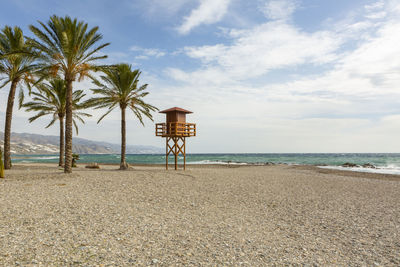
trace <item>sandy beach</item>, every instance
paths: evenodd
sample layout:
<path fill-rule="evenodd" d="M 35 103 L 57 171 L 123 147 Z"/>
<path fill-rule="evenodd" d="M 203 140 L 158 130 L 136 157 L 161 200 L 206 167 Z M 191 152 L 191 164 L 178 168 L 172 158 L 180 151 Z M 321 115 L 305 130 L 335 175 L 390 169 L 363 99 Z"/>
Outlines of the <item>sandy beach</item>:
<path fill-rule="evenodd" d="M 117 171 L 115 166 L 102 166 L 101 170 L 85 169 L 82 164 L 69 176 L 53 165 L 38 164 L 26 165 L 17 164 L 11 171 L 6 172 L 7 178 L 0 181 L 0 266 L 102 266 L 121 266 L 144 265 L 167 266 L 173 265 L 198 266 L 275 266 L 288 265 L 321 266 L 400 266 L 400 178 L 396 176 L 322 170 L 312 167 L 299 167 L 283 165 L 267 166 L 191 166 L 185 171 L 166 171 L 160 166 L 136 166 L 130 171 Z"/>

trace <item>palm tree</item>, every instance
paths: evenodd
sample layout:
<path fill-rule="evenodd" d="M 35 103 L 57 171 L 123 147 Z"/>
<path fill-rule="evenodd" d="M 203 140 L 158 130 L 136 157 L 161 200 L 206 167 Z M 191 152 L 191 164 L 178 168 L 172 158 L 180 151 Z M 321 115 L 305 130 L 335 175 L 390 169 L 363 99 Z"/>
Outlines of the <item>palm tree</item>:
<path fill-rule="evenodd" d="M 62 75 L 66 83 L 66 114 L 65 137 L 65 158 L 64 173 L 72 173 L 72 139 L 73 109 L 73 81 L 80 81 L 85 77 L 90 75 L 90 71 L 97 70 L 101 67 L 94 65 L 95 61 L 108 57 L 104 55 L 98 55 L 98 51 L 110 44 L 107 43 L 96 46 L 98 42 L 102 39 L 102 35 L 98 33 L 98 26 L 89 30 L 87 24 L 76 19 L 71 19 L 69 16 L 59 17 L 54 14 L 46 24 L 39 22 L 42 29 L 31 25 L 30 29 L 38 39 L 30 39 L 31 45 L 40 52 L 39 57 L 41 70 L 46 71 L 55 76 L 58 73 Z"/>
<path fill-rule="evenodd" d="M 104 75 L 101 76 L 101 81 L 97 80 L 93 82 L 98 88 L 92 90 L 94 94 L 98 94 L 103 96 L 95 97 L 87 101 L 89 105 L 97 109 L 107 107 L 108 111 L 99 118 L 98 123 L 116 107 L 119 106 L 121 113 L 121 158 L 120 169 L 124 170 L 128 168 L 126 161 L 126 119 L 125 115 L 127 106 L 139 120 L 143 126 L 143 115 L 153 121 L 151 111 L 159 110 L 157 108 L 144 102 L 142 98 L 149 94 L 143 91 L 147 88 L 147 84 L 138 87 L 140 73 L 139 70 L 131 70 L 131 66 L 127 64 L 120 64 L 112 68 L 103 71 Z"/>
<path fill-rule="evenodd" d="M 32 92 L 32 101 L 22 104 L 23 100 L 23 94 L 20 95 L 20 107 L 24 107 L 28 111 L 38 111 L 36 115 L 28 119 L 30 123 L 43 116 L 48 115 L 52 115 L 52 119 L 46 127 L 47 128 L 53 125 L 58 119 L 60 127 L 60 139 L 59 162 L 59 166 L 64 166 L 64 162 L 63 158 L 64 154 L 64 120 L 66 112 L 66 94 L 67 92 L 64 80 L 59 78 L 49 80 L 49 84 L 43 82 L 37 85 L 36 86 L 38 90 Z M 91 115 L 80 111 L 88 107 L 85 103 L 81 101 L 84 96 L 83 90 L 78 90 L 73 92 L 72 98 L 73 112 L 73 124 L 75 127 L 76 132 L 78 135 L 78 127 L 76 121 L 77 120 L 84 123 L 83 117 L 91 117 Z"/>
<path fill-rule="evenodd" d="M 36 66 L 33 62 L 34 58 L 32 55 L 29 44 L 25 40 L 22 30 L 18 27 L 13 28 L 6 26 L 0 31 L 0 73 L 5 76 L 5 81 L 0 85 L 0 89 L 10 83 L 10 87 L 6 111 L 6 115 L 4 135 L 4 165 L 5 169 L 11 169 L 11 161 L 10 142 L 12 117 L 16 88 L 21 81 L 24 81 L 28 83 L 32 81 L 32 71 L 34 71 Z"/>

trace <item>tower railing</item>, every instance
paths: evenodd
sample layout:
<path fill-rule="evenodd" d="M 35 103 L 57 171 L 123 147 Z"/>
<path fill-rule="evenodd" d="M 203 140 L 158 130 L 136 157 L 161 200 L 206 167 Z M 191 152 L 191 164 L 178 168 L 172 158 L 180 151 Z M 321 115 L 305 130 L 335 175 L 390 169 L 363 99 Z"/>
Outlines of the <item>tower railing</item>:
<path fill-rule="evenodd" d="M 156 136 L 160 136 L 164 137 L 168 136 L 189 137 L 196 136 L 196 124 L 194 123 L 185 123 L 175 122 L 172 122 L 168 123 L 156 123 Z"/>

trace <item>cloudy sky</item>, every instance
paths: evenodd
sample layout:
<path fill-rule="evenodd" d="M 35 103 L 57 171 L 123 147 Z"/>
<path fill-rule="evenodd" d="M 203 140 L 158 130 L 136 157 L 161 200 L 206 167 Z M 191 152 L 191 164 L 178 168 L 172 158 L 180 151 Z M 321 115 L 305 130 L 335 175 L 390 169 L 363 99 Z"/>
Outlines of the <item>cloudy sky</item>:
<path fill-rule="evenodd" d="M 149 84 L 147 101 L 162 109 L 177 106 L 194 111 L 187 120 L 198 124 L 198 136 L 188 141 L 188 152 L 400 152 L 400 2 L 396 0 L 340 0 L 332 1 L 310 0 L 128 0 L 115 1 L 99 0 L 77 1 L 23 0 L 7 1 L 1 0 L 0 25 L 18 25 L 30 36 L 28 25 L 47 20 L 51 14 L 68 15 L 88 22 L 90 26 L 99 26 L 105 42 L 112 42 L 104 51 L 108 56 L 107 63 L 127 62 L 142 70 L 141 82 Z M 79 137 L 116 143 L 120 140 L 120 115 L 117 111 L 97 125 L 96 121 L 102 112 L 92 111 L 94 117 L 81 126 Z M 163 147 L 164 141 L 154 136 L 154 123 L 148 120 L 143 128 L 132 115 L 128 121 L 127 144 L 145 144 Z M 46 119 L 29 124 L 26 119 L 31 115 L 16 109 L 12 131 L 57 135 L 58 128 L 45 129 Z M 0 89 L 0 130 L 4 127 L 4 116 L 8 87 Z M 92 89 L 90 81 L 74 84 L 75 88 Z M 164 118 L 162 114 L 155 114 L 155 122 L 162 122 Z"/>

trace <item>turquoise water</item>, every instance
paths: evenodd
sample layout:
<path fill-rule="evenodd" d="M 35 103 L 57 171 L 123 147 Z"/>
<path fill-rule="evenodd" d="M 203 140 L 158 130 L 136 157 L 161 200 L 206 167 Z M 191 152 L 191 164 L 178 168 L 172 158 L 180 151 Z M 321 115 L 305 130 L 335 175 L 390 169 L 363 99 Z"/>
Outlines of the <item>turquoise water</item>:
<path fill-rule="evenodd" d="M 299 164 L 321 165 L 338 166 L 346 162 L 349 162 L 361 165 L 366 163 L 370 163 L 379 167 L 400 167 L 400 153 L 371 153 L 321 154 L 269 154 L 186 154 L 187 163 L 196 164 L 235 164 L 262 163 L 271 162 L 276 163 Z M 165 163 L 165 155 L 157 154 L 127 154 L 127 162 L 131 164 L 161 164 Z M 79 163 L 88 163 L 92 162 L 105 163 L 113 163 L 118 164 L 120 160 L 120 156 L 115 154 L 85 154 L 80 156 Z M 58 156 L 54 155 L 13 155 L 13 162 L 23 162 L 27 163 L 31 162 L 54 163 L 58 163 Z M 173 163 L 173 158 L 170 156 L 170 163 Z M 182 161 L 182 156 L 179 160 Z"/>
<path fill-rule="evenodd" d="M 327 168 L 367 172 L 394 174 L 400 174 L 400 153 L 370 153 L 318 154 L 306 153 L 308 154 L 292 153 L 281 153 L 263 154 L 259 153 L 257 154 L 186 154 L 187 164 L 263 164 L 269 162 L 275 163 L 296 164 L 301 164 L 321 166 L 323 168 Z M 127 162 L 132 165 L 137 164 L 165 164 L 165 155 L 157 154 L 127 154 Z M 99 163 L 118 164 L 120 161 L 120 155 L 112 154 L 81 154 L 78 163 L 88 163 L 95 162 Z M 58 163 L 58 155 L 13 155 L 13 162 L 18 163 Z M 376 169 L 358 167 L 350 168 L 344 168 L 340 166 L 347 162 L 354 163 L 358 165 L 362 165 L 369 162 L 378 168 Z M 170 156 L 169 163 L 174 163 L 174 158 Z M 179 156 L 179 163 L 182 163 L 183 158 Z"/>

